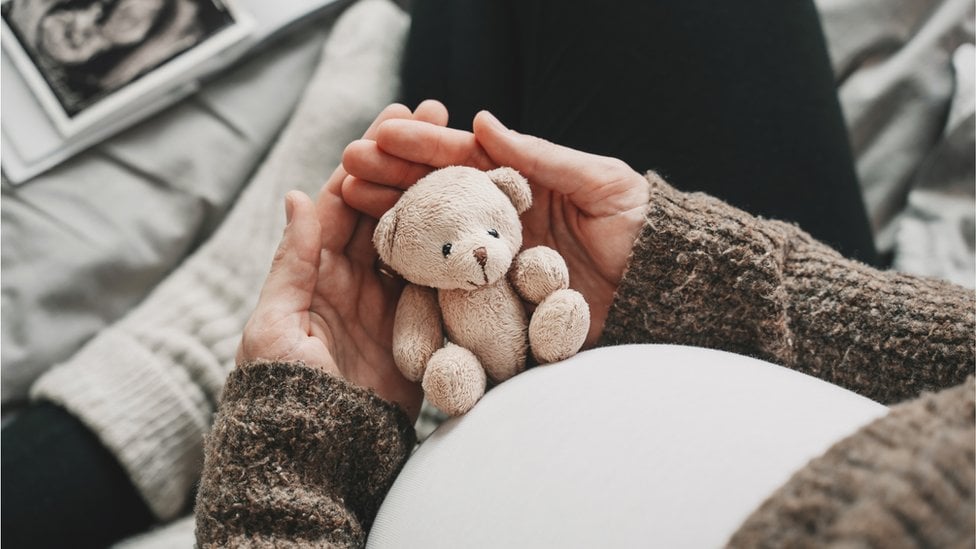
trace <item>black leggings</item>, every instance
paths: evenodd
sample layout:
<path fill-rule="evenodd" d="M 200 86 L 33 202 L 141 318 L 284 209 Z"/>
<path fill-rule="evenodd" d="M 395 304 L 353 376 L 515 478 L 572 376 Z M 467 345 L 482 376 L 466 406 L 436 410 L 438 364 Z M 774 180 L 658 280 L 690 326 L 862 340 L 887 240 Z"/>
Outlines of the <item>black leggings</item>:
<path fill-rule="evenodd" d="M 755 0 L 729 3 L 712 1 L 454 0 L 413 0 L 414 16 L 404 60 L 402 100 L 412 107 L 425 98 L 438 98 L 449 107 L 452 127 L 468 129 L 476 111 L 488 108 L 511 127 L 570 147 L 623 159 L 637 171 L 655 170 L 681 190 L 706 192 L 757 215 L 791 221 L 848 256 L 877 266 L 875 249 L 859 189 L 818 16 L 812 0 Z"/>
<path fill-rule="evenodd" d="M 104 548 L 125 537 L 146 530 L 153 522 L 153 515 L 116 459 L 86 427 L 83 423 L 63 409 L 49 403 L 33 404 L 0 430 L 2 445 L 2 543 L 4 547 L 57 548 Z"/>

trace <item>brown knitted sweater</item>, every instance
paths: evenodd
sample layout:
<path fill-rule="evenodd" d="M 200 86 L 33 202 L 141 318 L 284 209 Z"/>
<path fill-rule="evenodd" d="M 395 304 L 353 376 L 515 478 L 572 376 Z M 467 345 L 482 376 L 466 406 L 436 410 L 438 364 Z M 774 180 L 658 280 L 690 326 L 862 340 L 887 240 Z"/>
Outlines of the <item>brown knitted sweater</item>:
<path fill-rule="evenodd" d="M 892 546 L 973 546 L 976 508 L 974 381 L 971 376 L 976 362 L 976 302 L 973 292 L 946 283 L 876 270 L 845 259 L 790 224 L 758 219 L 705 195 L 680 193 L 650 173 L 651 197 L 645 224 L 605 325 L 604 344 L 667 342 L 716 348 L 765 359 L 821 378 L 887 404 L 913 399 L 839 443 L 795 475 L 753 514 L 729 542 L 735 547 Z M 200 546 L 361 545 L 382 499 L 408 455 L 414 436 L 402 412 L 371 394 L 301 365 L 264 363 L 241 366 L 228 379 L 213 432 L 208 439 L 203 478 L 197 501 L 197 539 Z"/>
<path fill-rule="evenodd" d="M 372 522 L 385 495 L 414 445 L 416 435 L 404 411 L 367 391 L 299 363 L 251 363 L 233 370 L 226 382 L 215 424 L 206 444 L 204 471 L 196 502 L 196 534 L 199 547 L 363 546 Z"/>

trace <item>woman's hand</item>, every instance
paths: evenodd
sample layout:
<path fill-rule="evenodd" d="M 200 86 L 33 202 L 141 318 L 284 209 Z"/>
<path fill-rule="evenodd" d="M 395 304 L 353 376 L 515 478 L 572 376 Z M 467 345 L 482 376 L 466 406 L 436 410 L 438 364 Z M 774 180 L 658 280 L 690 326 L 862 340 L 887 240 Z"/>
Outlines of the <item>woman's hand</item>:
<path fill-rule="evenodd" d="M 255 360 L 300 361 L 359 386 L 372 389 L 383 399 L 399 404 L 414 421 L 419 413 L 422 396 L 420 386 L 405 379 L 394 364 L 391 347 L 394 313 L 402 284 L 376 272 L 376 254 L 371 241 L 376 220 L 351 209 L 341 198 L 342 184 L 349 176 L 340 165 L 325 185 L 316 203 L 303 193 L 294 190 L 285 197 L 287 224 L 255 310 L 245 327 L 237 355 L 238 364 Z M 383 121 L 398 118 L 424 121 L 429 124 L 446 124 L 446 112 L 440 104 L 424 104 L 413 114 L 403 105 L 392 105 L 384 110 L 366 133 L 365 138 L 372 138 Z"/>
<path fill-rule="evenodd" d="M 644 222 L 644 211 L 650 196 L 646 179 L 618 159 L 584 153 L 510 130 L 487 112 L 481 112 L 474 118 L 473 133 L 456 130 L 414 120 L 389 120 L 380 125 L 375 137 L 354 142 L 344 151 L 343 164 L 352 176 L 341 189 L 343 197 L 352 207 L 377 218 L 394 203 L 402 190 L 433 169 L 451 165 L 467 165 L 487 170 L 502 165 L 515 168 L 528 178 L 533 187 L 533 206 L 522 216 L 525 247 L 543 244 L 558 250 L 567 261 L 572 286 L 583 294 L 590 306 L 592 319 L 586 345 L 592 346 L 599 338 L 617 287 L 623 275 L 634 242 Z"/>

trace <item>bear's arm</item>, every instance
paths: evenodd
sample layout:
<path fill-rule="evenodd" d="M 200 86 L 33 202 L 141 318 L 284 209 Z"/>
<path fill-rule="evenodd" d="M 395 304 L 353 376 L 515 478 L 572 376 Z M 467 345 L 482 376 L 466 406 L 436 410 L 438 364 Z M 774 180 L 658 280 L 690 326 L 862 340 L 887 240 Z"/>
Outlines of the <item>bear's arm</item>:
<path fill-rule="evenodd" d="M 444 345 L 443 326 L 436 289 L 409 284 L 403 290 L 395 312 L 393 339 L 393 354 L 395 362 L 405 377 L 413 382 L 422 380 L 426 366 L 432 354 Z"/>
<path fill-rule="evenodd" d="M 569 282 L 568 268 L 562 256 L 556 251 L 548 247 L 540 245 L 524 250 L 517 255 L 509 272 L 509 281 L 521 298 L 533 304 L 537 304 L 557 290 L 568 288 Z"/>

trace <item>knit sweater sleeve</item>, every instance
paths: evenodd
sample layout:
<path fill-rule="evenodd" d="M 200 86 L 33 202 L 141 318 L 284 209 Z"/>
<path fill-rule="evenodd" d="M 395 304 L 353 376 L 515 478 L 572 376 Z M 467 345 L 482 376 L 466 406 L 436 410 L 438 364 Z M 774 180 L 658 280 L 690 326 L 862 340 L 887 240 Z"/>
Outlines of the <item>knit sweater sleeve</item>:
<path fill-rule="evenodd" d="M 675 343 L 720 349 L 768 360 L 832 382 L 880 402 L 893 403 L 917 396 L 923 391 L 945 388 L 962 383 L 976 364 L 976 302 L 972 291 L 936 280 L 883 271 L 846 259 L 791 224 L 757 218 L 706 195 L 681 193 L 650 172 L 651 195 L 644 226 L 634 246 L 628 269 L 619 287 L 604 328 L 603 343 Z"/>
<path fill-rule="evenodd" d="M 228 378 L 212 432 L 207 436 L 203 474 L 196 505 L 196 536 L 199 547 L 276 547 L 286 543 L 289 547 L 364 546 L 367 533 L 385 495 L 409 455 L 416 438 L 411 423 L 403 411 L 372 393 L 302 364 L 264 362 L 247 364 L 234 370 Z"/>
<path fill-rule="evenodd" d="M 836 444 L 827 452 L 809 463 L 754 511 L 728 542 L 730 547 L 972 547 L 976 538 L 976 461 L 973 456 L 976 433 L 975 384 L 972 376 L 963 384 L 895 406 L 889 414 L 873 422 Z"/>

